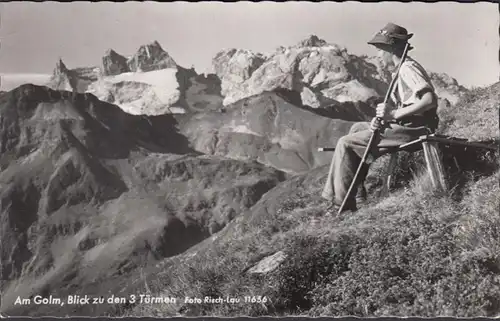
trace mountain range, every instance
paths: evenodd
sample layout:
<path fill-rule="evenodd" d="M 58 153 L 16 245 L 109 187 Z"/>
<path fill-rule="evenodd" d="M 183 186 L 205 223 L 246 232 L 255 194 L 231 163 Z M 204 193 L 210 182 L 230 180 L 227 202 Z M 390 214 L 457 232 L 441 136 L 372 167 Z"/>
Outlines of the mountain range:
<path fill-rule="evenodd" d="M 266 55 L 243 49 L 227 49 L 219 51 L 212 60 L 215 74 L 199 75 L 194 70 L 179 66 L 157 41 L 139 47 L 136 53 L 128 57 L 122 55 L 111 49 L 107 51 L 98 67 L 68 69 L 61 60 L 57 63 L 48 86 L 53 89 L 61 89 L 83 93 L 88 92 L 95 94 L 99 99 L 116 104 L 129 113 L 135 114 L 156 115 L 170 112 L 179 113 L 190 111 L 213 110 L 232 103 L 268 91 L 287 91 L 295 94 L 302 105 L 314 108 L 322 108 L 347 102 L 367 101 L 371 98 L 384 95 L 395 66 L 385 66 L 377 57 L 357 56 L 349 53 L 347 49 L 336 44 L 331 44 L 313 35 L 295 45 L 277 48 L 273 53 Z M 446 74 L 429 72 L 440 97 L 454 105 L 466 89 L 453 78 Z"/>

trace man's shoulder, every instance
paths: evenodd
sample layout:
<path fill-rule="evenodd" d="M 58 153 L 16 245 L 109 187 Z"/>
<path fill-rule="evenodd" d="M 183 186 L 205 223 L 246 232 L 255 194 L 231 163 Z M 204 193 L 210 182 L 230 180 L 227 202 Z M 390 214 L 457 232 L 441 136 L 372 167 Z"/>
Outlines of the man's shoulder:
<path fill-rule="evenodd" d="M 416 68 L 421 70 L 425 70 L 425 69 L 419 62 L 412 58 L 409 57 L 403 62 L 402 67 L 405 67 L 405 69 L 409 69 Z"/>
<path fill-rule="evenodd" d="M 423 84 L 427 84 L 426 86 L 433 90 L 435 90 L 431 79 L 425 69 L 415 60 L 410 58 L 410 59 L 404 61 L 401 67 L 400 72 L 401 81 L 406 85 L 412 88 L 416 86 L 419 87 Z"/>
<path fill-rule="evenodd" d="M 425 68 L 420 64 L 416 61 L 412 59 L 413 60 L 405 60 L 402 65 L 400 71 L 400 75 L 401 73 L 402 77 L 406 78 L 405 76 L 411 77 L 410 76 L 410 75 L 415 74 L 417 74 L 425 78 L 429 78 L 429 76 Z"/>

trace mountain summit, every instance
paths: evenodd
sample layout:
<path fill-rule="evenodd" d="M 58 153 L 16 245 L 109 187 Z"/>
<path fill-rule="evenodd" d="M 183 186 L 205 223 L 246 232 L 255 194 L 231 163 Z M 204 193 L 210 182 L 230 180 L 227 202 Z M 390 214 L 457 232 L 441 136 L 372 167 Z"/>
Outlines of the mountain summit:
<path fill-rule="evenodd" d="M 165 51 L 157 41 L 152 41 L 154 42 L 144 45 L 140 46 L 138 50 L 134 56 L 129 59 L 127 63 L 129 68 L 133 72 L 145 72 L 169 68 L 176 68 L 177 65 L 173 58 Z"/>
<path fill-rule="evenodd" d="M 312 36 L 300 42 L 298 46 L 281 47 L 267 57 L 258 61 L 259 67 L 250 74 L 243 74 L 236 79 L 230 74 L 221 72 L 219 65 L 224 65 L 226 70 L 240 70 L 254 63 L 250 59 L 256 56 L 264 58 L 262 55 L 249 52 L 233 51 L 220 51 L 213 60 L 214 68 L 221 79 L 223 88 L 232 88 L 225 91 L 224 105 L 265 91 L 286 90 L 300 94 L 304 105 L 316 108 L 335 102 L 354 101 L 365 101 L 374 96 L 381 95 L 387 86 L 384 80 L 373 65 L 361 58 L 349 54 L 345 48 L 334 44 L 329 44 L 316 36 Z"/>
<path fill-rule="evenodd" d="M 102 74 L 106 76 L 111 76 L 131 71 L 127 63 L 127 58 L 117 53 L 113 49 L 109 49 L 106 53 L 102 60 Z"/>
<path fill-rule="evenodd" d="M 54 69 L 51 77 L 47 85 L 51 88 L 57 90 L 64 90 L 82 93 L 86 92 L 90 84 L 96 81 L 99 77 L 101 72 L 98 67 L 89 67 L 70 69 L 68 68 L 61 58 L 59 58 Z"/>
<path fill-rule="evenodd" d="M 244 98 L 267 91 L 283 90 L 300 95 L 302 105 L 314 108 L 320 108 L 333 104 L 345 102 L 366 101 L 372 97 L 383 97 L 391 79 L 391 71 L 396 66 L 386 66 L 376 57 L 359 56 L 350 54 L 346 48 L 326 41 L 315 35 L 312 35 L 293 46 L 285 47 L 281 46 L 268 56 L 246 50 L 223 50 L 216 54 L 212 62 L 216 74 L 221 78 L 225 105 L 230 104 Z M 446 75 L 431 73 L 438 92 L 454 104 L 465 88 L 456 86 L 456 80 Z"/>
<path fill-rule="evenodd" d="M 314 35 L 310 35 L 309 37 L 299 42 L 299 46 L 302 47 L 320 47 L 324 46 L 328 44 L 325 40 L 319 38 L 318 36 Z"/>
<path fill-rule="evenodd" d="M 187 69 L 180 66 L 173 59 L 161 46 L 157 40 L 139 47 L 135 54 L 128 58 L 111 49 L 106 52 L 102 59 L 102 76 L 90 85 L 87 91 L 95 95 L 102 100 L 117 105 L 125 111 L 131 114 L 158 115 L 170 113 L 184 113 L 196 110 L 217 109 L 221 106 L 220 81 L 211 77 L 200 76 L 192 69 Z"/>

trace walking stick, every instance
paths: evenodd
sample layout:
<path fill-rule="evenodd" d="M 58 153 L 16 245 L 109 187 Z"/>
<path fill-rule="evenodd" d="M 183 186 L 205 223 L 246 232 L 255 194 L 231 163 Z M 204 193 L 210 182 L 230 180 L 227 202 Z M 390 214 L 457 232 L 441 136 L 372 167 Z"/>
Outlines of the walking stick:
<path fill-rule="evenodd" d="M 349 198 L 352 193 L 354 188 L 356 185 L 358 178 L 363 166 L 365 163 L 368 155 L 376 141 L 379 135 L 379 128 L 373 131 L 366 149 L 354 177 L 352 182 L 344 199 L 339 209 L 338 214 L 340 214 L 345 206 Z M 384 105 L 388 101 L 391 93 L 394 87 L 401 67 L 407 55 L 407 52 L 410 46 L 409 43 L 406 43 L 400 62 L 397 69 L 396 73 L 393 78 L 386 93 L 384 100 Z M 376 117 L 377 121 L 380 122 L 382 121 L 382 118 Z"/>

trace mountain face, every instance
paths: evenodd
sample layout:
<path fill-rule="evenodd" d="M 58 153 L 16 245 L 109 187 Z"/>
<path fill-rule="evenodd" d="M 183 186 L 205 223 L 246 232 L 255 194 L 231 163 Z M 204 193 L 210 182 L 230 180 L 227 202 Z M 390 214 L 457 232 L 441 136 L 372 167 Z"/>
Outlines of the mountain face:
<path fill-rule="evenodd" d="M 217 75 L 221 78 L 225 105 L 262 92 L 283 89 L 300 93 L 303 105 L 315 108 L 319 108 L 334 102 L 359 101 L 365 101 L 374 96 L 384 96 L 391 78 L 391 73 L 396 67 L 392 65 L 386 66 L 376 57 L 360 57 L 348 53 L 347 49 L 335 44 L 330 44 L 314 35 L 294 46 L 286 47 L 280 47 L 268 57 L 245 50 L 225 50 L 218 53 L 213 60 L 213 65 Z M 458 95 L 465 88 L 456 86 L 456 80 L 443 74 L 433 74 L 433 81 L 441 95 L 452 102 L 456 102 Z"/>
<path fill-rule="evenodd" d="M 87 91 L 89 87 L 89 85 L 96 81 L 99 77 L 101 72 L 98 67 L 91 67 L 79 68 L 71 69 L 67 68 L 63 61 L 60 59 L 57 63 L 52 75 L 47 86 L 53 89 L 57 90 L 61 90 L 74 91 L 79 93 L 83 93 Z"/>
<path fill-rule="evenodd" d="M 134 56 L 130 58 L 127 62 L 129 69 L 133 72 L 146 72 L 156 70 L 170 68 L 174 68 L 178 66 L 171 56 L 165 51 L 163 49 L 157 41 L 154 42 L 140 47 Z"/>
<path fill-rule="evenodd" d="M 376 67 L 357 57 L 349 54 L 346 49 L 334 44 L 329 44 L 314 35 L 296 45 L 287 48 L 281 47 L 264 60 L 263 55 L 250 53 L 246 51 L 236 51 L 232 50 L 219 53 L 213 60 L 214 68 L 221 79 L 223 88 L 228 88 L 232 90 L 226 90 L 224 104 L 229 104 L 243 98 L 264 92 L 279 89 L 284 89 L 300 93 L 303 98 L 303 104 L 316 108 L 324 105 L 323 101 L 329 102 L 334 101 L 342 102 L 347 101 L 366 101 L 368 98 L 382 94 L 387 85 L 383 84 L 384 80 L 377 72 Z M 236 80 L 226 70 L 237 70 L 253 64 L 255 70 L 251 73 L 243 73 Z M 225 65 L 226 69 L 216 68 L 220 65 Z M 260 57 L 259 61 L 253 58 Z"/>
<path fill-rule="evenodd" d="M 108 76 L 112 76 L 131 71 L 127 63 L 127 58 L 115 52 L 114 50 L 110 49 L 102 59 L 102 71 L 103 75 Z"/>
<path fill-rule="evenodd" d="M 247 50 L 228 49 L 230 50 L 223 50 L 216 55 L 213 60 L 213 66 L 216 74 L 221 80 L 221 92 L 224 97 L 228 96 L 247 80 L 251 77 L 252 73 L 262 65 L 266 59 L 262 54 L 257 54 Z"/>
<path fill-rule="evenodd" d="M 136 115 L 160 115 L 168 113 L 184 113 L 188 112 L 220 109 L 222 99 L 219 80 L 211 76 L 206 77 L 199 75 L 192 69 L 186 69 L 177 65 L 168 53 L 164 51 L 157 41 L 150 44 L 141 46 L 135 54 L 128 59 L 111 50 L 103 57 L 103 64 L 104 76 L 91 84 L 87 91 L 95 95 L 101 100 L 118 105 L 128 113 Z"/>
<path fill-rule="evenodd" d="M 331 154 L 316 151 L 319 146 L 335 146 L 337 140 L 348 132 L 355 120 L 368 120 L 360 106 L 357 119 L 345 120 L 356 116 L 345 113 L 341 108 L 333 108 L 324 116 L 302 108 L 289 102 L 286 98 L 273 92 L 266 92 L 261 94 L 246 98 L 227 106 L 223 113 L 217 112 L 209 112 L 183 116 L 178 116 L 180 132 L 190 141 L 193 148 L 202 153 L 210 155 L 217 155 L 235 159 L 252 160 L 291 173 L 302 173 L 318 166 L 327 164 L 331 159 Z M 352 106 L 348 110 L 353 111 L 357 109 Z M 366 109 L 373 108 L 365 105 Z"/>

